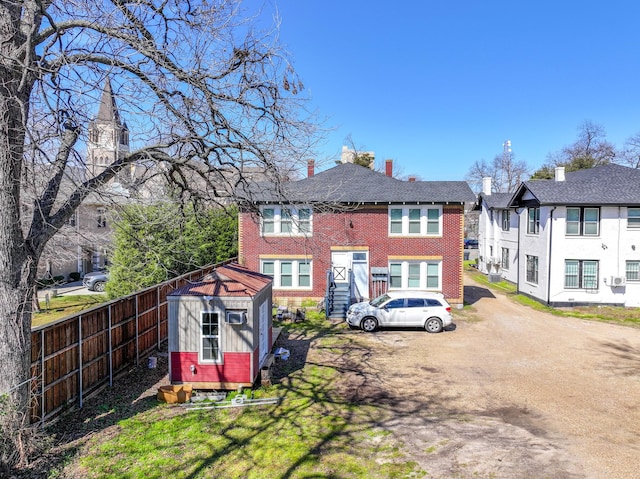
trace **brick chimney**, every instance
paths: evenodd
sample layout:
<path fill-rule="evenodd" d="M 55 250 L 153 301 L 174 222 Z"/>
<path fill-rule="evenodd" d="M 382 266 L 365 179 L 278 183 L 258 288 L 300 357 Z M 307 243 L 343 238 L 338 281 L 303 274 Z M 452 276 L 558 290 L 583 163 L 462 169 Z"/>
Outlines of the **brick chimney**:
<path fill-rule="evenodd" d="M 315 166 L 315 160 L 311 159 L 307 161 L 307 173 L 308 177 L 312 177 L 314 176 Z"/>
<path fill-rule="evenodd" d="M 385 172 L 386 176 L 391 177 L 393 176 L 393 161 L 392 159 L 389 159 L 385 160 Z"/>
<path fill-rule="evenodd" d="M 415 176 L 409 176 L 408 178 L 408 182 L 412 183 L 417 181 Z"/>

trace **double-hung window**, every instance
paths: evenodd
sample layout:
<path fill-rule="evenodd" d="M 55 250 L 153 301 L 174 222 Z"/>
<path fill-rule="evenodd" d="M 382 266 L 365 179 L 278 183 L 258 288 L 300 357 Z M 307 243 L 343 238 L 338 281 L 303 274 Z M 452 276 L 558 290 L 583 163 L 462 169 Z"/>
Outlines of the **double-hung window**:
<path fill-rule="evenodd" d="M 527 234 L 539 234 L 540 222 L 540 208 L 536 207 L 529 207 L 528 210 L 528 215 Z"/>
<path fill-rule="evenodd" d="M 210 311 L 201 311 L 201 361 L 220 362 L 221 358 L 220 343 L 220 315 L 218 312 Z"/>
<path fill-rule="evenodd" d="M 97 222 L 97 226 L 98 228 L 102 228 L 106 227 L 106 210 L 103 208 L 98 208 L 97 211 L 97 216 L 96 218 Z"/>
<path fill-rule="evenodd" d="M 261 229 L 264 236 L 278 235 L 295 236 L 301 236 L 310 234 L 312 230 L 312 213 L 311 208 L 301 207 L 297 208 L 293 207 L 274 207 L 263 207 L 261 211 L 262 228 Z"/>
<path fill-rule="evenodd" d="M 509 231 L 510 229 L 510 211 L 508 210 L 502 210 L 501 217 L 502 222 L 501 220 L 502 231 Z"/>
<path fill-rule="evenodd" d="M 565 289 L 597 289 L 598 283 L 598 261 L 590 260 L 565 260 Z"/>
<path fill-rule="evenodd" d="M 417 206 L 393 206 L 389 207 L 389 236 L 437 236 L 441 235 L 442 227 L 442 206 Z"/>
<path fill-rule="evenodd" d="M 441 262 L 432 260 L 424 261 L 404 261 L 398 260 L 389 262 L 389 289 L 416 289 L 441 290 Z"/>
<path fill-rule="evenodd" d="M 640 229 L 640 208 L 636 207 L 627 207 L 627 228 L 632 229 Z"/>
<path fill-rule="evenodd" d="M 509 249 L 507 248 L 502 248 L 502 252 L 501 265 L 502 269 L 507 270 L 509 269 Z"/>
<path fill-rule="evenodd" d="M 274 288 L 287 289 L 310 289 L 312 286 L 312 265 L 311 260 L 303 259 L 290 259 L 285 258 L 281 259 L 266 259 L 261 261 L 261 272 L 266 275 L 274 277 L 273 284 Z"/>
<path fill-rule="evenodd" d="M 626 281 L 640 281 L 640 260 L 631 260 L 626 262 Z"/>
<path fill-rule="evenodd" d="M 600 212 L 599 208 L 581 207 L 567 207 L 566 210 L 567 215 L 566 224 L 566 235 L 571 236 L 599 236 L 599 224 Z"/>
<path fill-rule="evenodd" d="M 536 256 L 526 255 L 526 281 L 534 284 L 538 284 L 538 257 Z"/>

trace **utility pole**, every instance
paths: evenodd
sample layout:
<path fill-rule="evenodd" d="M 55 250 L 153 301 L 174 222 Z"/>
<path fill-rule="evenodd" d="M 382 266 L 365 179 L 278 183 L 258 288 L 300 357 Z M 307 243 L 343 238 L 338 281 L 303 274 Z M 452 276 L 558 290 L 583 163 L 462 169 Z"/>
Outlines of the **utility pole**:
<path fill-rule="evenodd" d="M 500 190 L 504 190 L 506 185 L 507 191 L 510 185 L 510 177 L 505 180 L 504 176 L 510 174 L 511 152 L 511 140 L 506 140 L 503 144 L 502 166 L 500 173 L 501 176 L 499 186 L 500 184 Z M 502 191 L 500 192 L 506 192 Z"/>

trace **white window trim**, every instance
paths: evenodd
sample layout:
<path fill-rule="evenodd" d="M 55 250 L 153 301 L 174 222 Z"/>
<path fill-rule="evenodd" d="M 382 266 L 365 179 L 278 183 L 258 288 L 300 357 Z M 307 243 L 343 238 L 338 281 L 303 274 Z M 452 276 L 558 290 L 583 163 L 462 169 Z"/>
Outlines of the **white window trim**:
<path fill-rule="evenodd" d="M 599 282 L 600 274 L 600 269 L 599 260 L 593 260 L 565 259 L 564 289 L 573 291 L 578 290 L 597 290 Z M 585 281 L 584 266 L 585 263 L 595 263 L 596 267 L 595 287 L 586 287 L 584 284 Z M 566 277 L 567 279 L 566 267 L 568 262 L 577 263 L 577 286 L 573 287 L 567 285 Z"/>
<path fill-rule="evenodd" d="M 442 291 L 442 260 L 419 260 L 415 261 L 401 260 L 392 260 L 388 262 L 389 273 L 391 270 L 391 264 L 401 264 L 401 287 L 392 287 L 389 280 L 389 290 L 417 290 Z M 420 285 L 416 287 L 409 287 L 408 283 L 409 277 L 409 264 L 420 264 Z M 427 264 L 438 264 L 438 287 L 427 287 Z"/>
<path fill-rule="evenodd" d="M 640 260 L 627 260 L 625 263 L 625 276 L 627 281 L 634 282 L 634 283 L 640 281 L 640 275 L 638 278 L 630 279 L 629 274 L 629 263 L 638 264 L 640 269 Z"/>
<path fill-rule="evenodd" d="M 388 235 L 391 237 L 401 237 L 405 236 L 412 237 L 442 237 L 443 225 L 443 209 L 442 205 L 389 205 L 388 210 Z M 420 209 L 420 233 L 409 233 L 409 211 L 414 209 Z M 391 210 L 402 210 L 402 233 L 391 233 Z M 438 210 L 438 233 L 427 233 L 428 217 L 428 210 Z"/>
<path fill-rule="evenodd" d="M 273 286 L 274 289 L 287 290 L 296 290 L 311 291 L 313 288 L 313 261 L 310 259 L 290 259 L 285 257 L 276 259 L 266 258 L 260 260 L 260 270 L 263 275 L 263 267 L 264 263 L 274 263 Z M 281 286 L 281 262 L 292 262 L 292 286 Z M 309 286 L 299 286 L 299 263 L 309 263 Z"/>
<path fill-rule="evenodd" d="M 627 228 L 630 229 L 635 230 L 640 229 L 640 223 L 630 223 L 629 220 L 629 210 L 632 209 L 640 209 L 640 207 L 627 207 Z M 636 219 L 635 215 L 633 218 Z"/>
<path fill-rule="evenodd" d="M 570 237 L 598 237 L 600 233 L 601 212 L 599 207 L 595 207 L 566 206 L 565 232 L 565 236 Z M 595 234 L 589 234 L 585 232 L 587 223 L 588 224 L 592 223 L 586 220 L 586 210 L 595 210 L 599 214 L 596 222 L 597 230 Z M 570 209 L 574 210 L 578 210 L 578 221 L 571 221 L 571 223 L 577 223 L 578 227 L 578 233 L 568 233 L 569 220 L 568 218 Z"/>
<path fill-rule="evenodd" d="M 202 310 L 200 315 L 199 328 L 199 346 L 198 348 L 199 362 L 205 364 L 222 364 L 223 362 L 222 341 L 223 327 L 225 315 L 224 311 L 222 311 L 215 309 L 209 310 Z M 218 357 L 215 359 L 205 359 L 203 353 L 203 338 L 211 336 L 206 336 L 202 335 L 204 314 L 210 314 L 217 314 L 218 320 Z"/>
<path fill-rule="evenodd" d="M 527 219 L 526 234 L 531 235 L 540 235 L 540 207 L 529 207 L 526 211 L 527 215 Z M 534 210 L 534 220 L 532 224 L 530 215 L 531 210 Z M 536 216 L 535 211 L 538 211 Z M 533 226 L 533 228 L 530 227 Z"/>
<path fill-rule="evenodd" d="M 502 247 L 501 252 L 501 268 L 506 271 L 508 271 L 510 267 L 510 252 L 509 248 Z M 507 260 L 505 266 L 505 259 Z M 505 256 L 505 252 L 506 254 L 506 259 Z"/>
<path fill-rule="evenodd" d="M 526 255 L 525 260 L 525 280 L 528 284 L 532 284 L 539 285 L 539 257 L 534 255 Z M 536 265 L 535 271 L 536 281 L 529 280 L 528 276 L 529 270 L 529 257 L 532 261 L 535 260 L 535 267 Z"/>
<path fill-rule="evenodd" d="M 302 205 L 298 206 L 291 205 L 290 207 L 286 206 L 266 205 L 261 207 L 260 228 L 260 232 L 261 236 L 273 237 L 282 236 L 286 237 L 295 236 L 311 236 L 313 232 L 313 209 L 309 206 Z M 270 209 L 274 210 L 274 216 L 273 220 L 274 226 L 274 232 L 264 233 L 264 217 L 263 213 L 265 209 Z M 288 210 L 291 212 L 292 228 L 292 232 L 281 232 L 281 226 L 282 210 Z M 298 211 L 305 209 L 310 210 L 309 221 L 309 231 L 301 231 Z"/>
<path fill-rule="evenodd" d="M 501 230 L 506 232 L 511 230 L 510 229 L 511 217 L 510 210 L 506 209 L 505 209 L 501 211 Z"/>

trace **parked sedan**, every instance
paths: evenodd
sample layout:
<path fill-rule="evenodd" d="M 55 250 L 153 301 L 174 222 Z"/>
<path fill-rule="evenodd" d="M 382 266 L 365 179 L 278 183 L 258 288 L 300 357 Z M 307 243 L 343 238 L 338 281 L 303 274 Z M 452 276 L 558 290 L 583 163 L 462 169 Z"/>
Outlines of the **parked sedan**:
<path fill-rule="evenodd" d="M 441 332 L 444 328 L 452 323 L 451 307 L 441 293 L 414 291 L 390 291 L 368 302 L 362 302 L 351 305 L 347 313 L 346 322 L 352 327 L 358 327 L 367 332 L 372 332 L 381 327 L 389 326 L 396 327 L 412 326 L 423 327 L 429 332 L 434 333 Z"/>
<path fill-rule="evenodd" d="M 86 274 L 83 279 L 83 286 L 87 287 L 90 291 L 103 292 L 105 291 L 106 282 L 108 281 L 109 277 L 109 273 L 105 271 L 95 271 Z"/>

